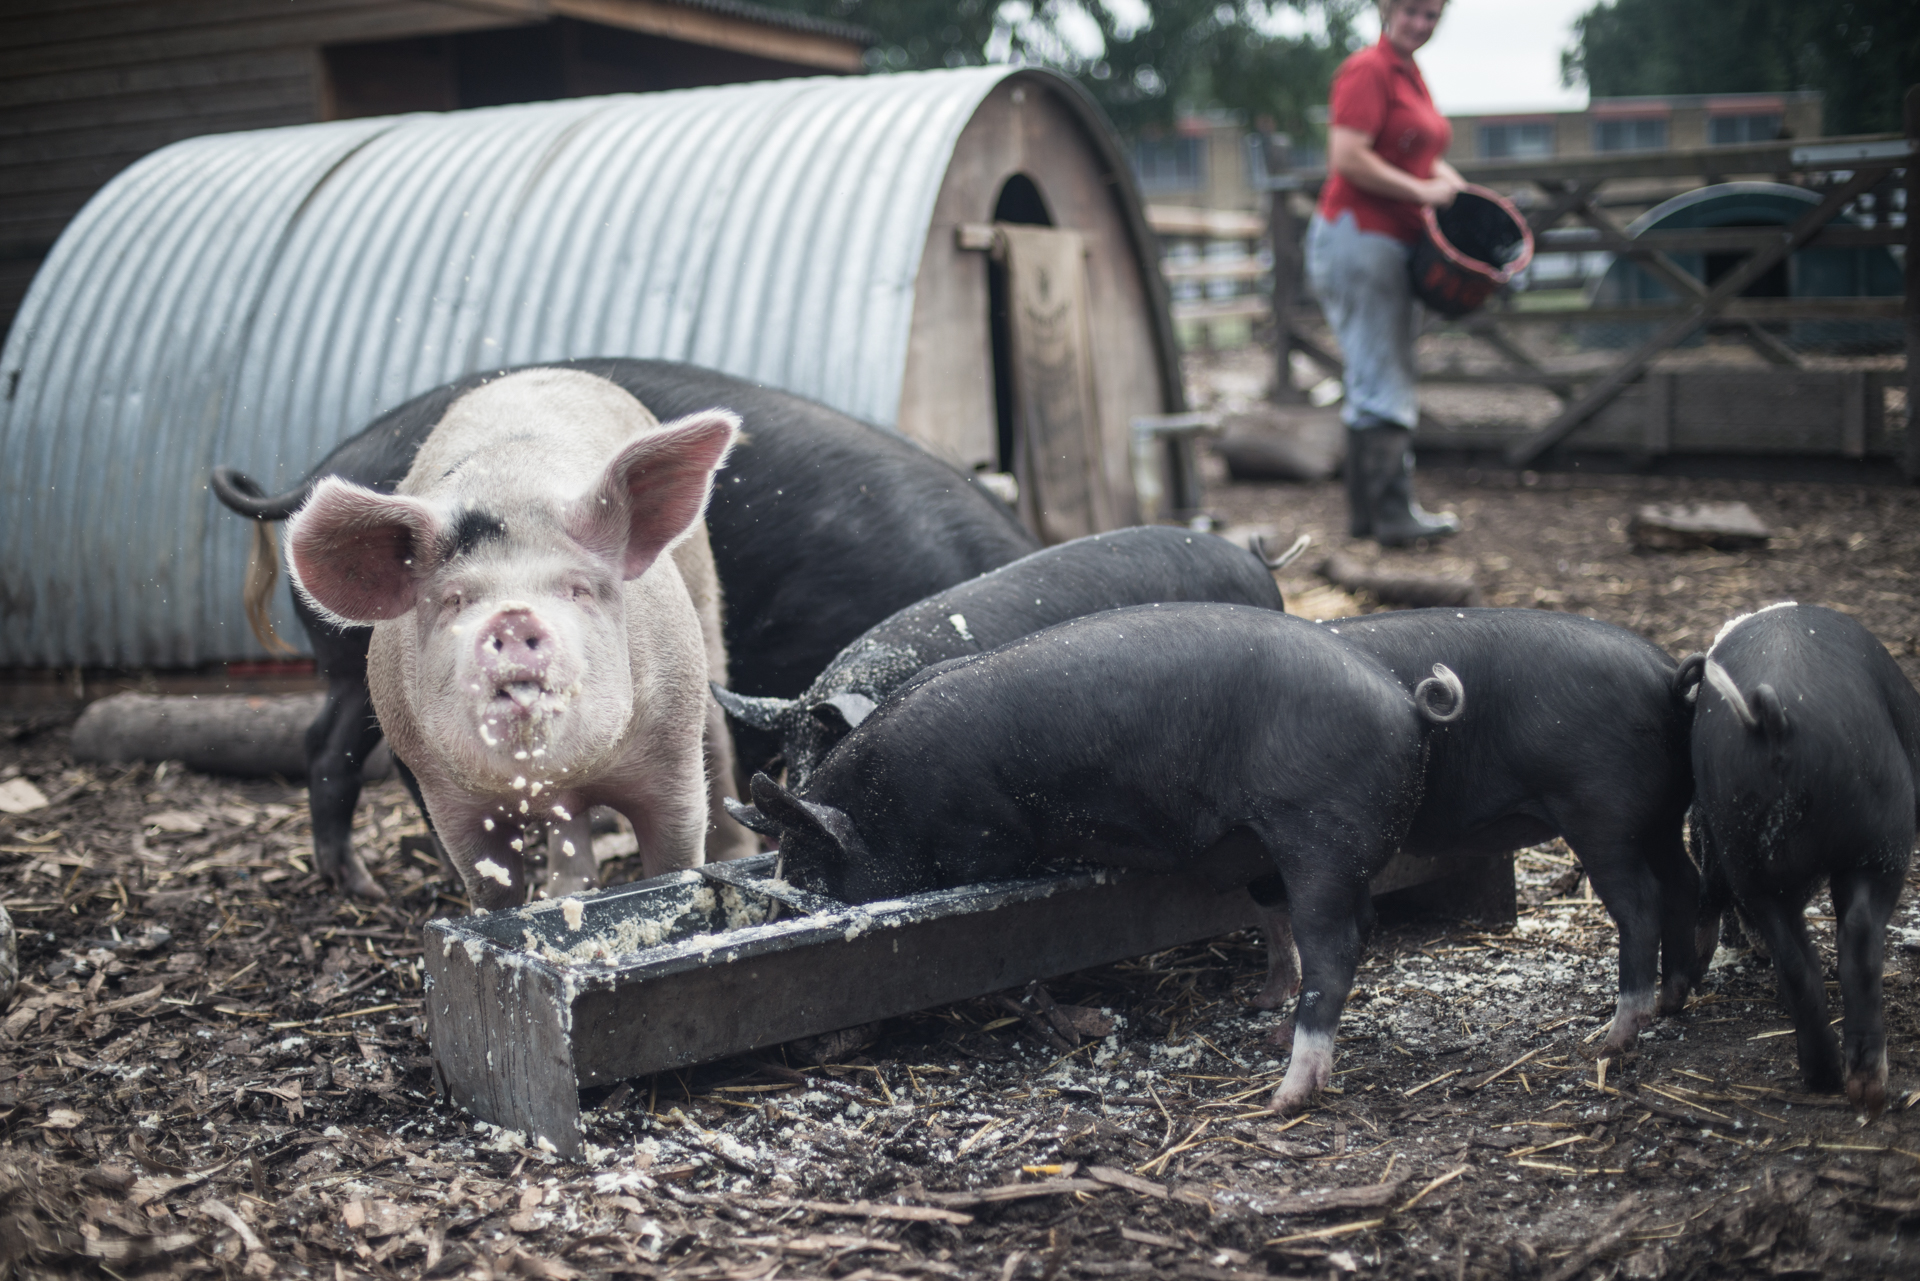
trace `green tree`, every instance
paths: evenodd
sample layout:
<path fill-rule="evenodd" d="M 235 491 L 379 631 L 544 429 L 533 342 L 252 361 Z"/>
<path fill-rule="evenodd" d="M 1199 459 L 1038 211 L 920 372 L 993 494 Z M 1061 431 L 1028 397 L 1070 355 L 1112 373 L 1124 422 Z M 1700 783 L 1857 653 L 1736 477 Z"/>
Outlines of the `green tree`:
<path fill-rule="evenodd" d="M 1358 44 L 1354 21 L 1370 0 L 1143 0 L 1148 19 L 1135 27 L 1123 23 L 1102 0 L 1035 0 L 1028 6 L 1007 5 L 1000 0 L 760 0 L 767 5 L 865 26 L 879 41 L 868 60 L 877 71 L 983 64 L 992 50 L 1019 61 L 1051 66 L 1080 80 L 1124 133 L 1170 123 L 1182 109 L 1222 108 L 1272 120 L 1298 137 L 1313 134 L 1308 110 L 1324 103 L 1333 71 Z M 1319 29 L 1300 35 L 1279 34 L 1277 18 L 1286 9 L 1319 18 Z M 1099 34 L 1100 49 L 1079 51 L 1065 33 L 1072 25 L 1085 29 L 1089 21 Z"/>
<path fill-rule="evenodd" d="M 1574 44 L 1562 57 L 1563 80 L 1570 85 L 1585 83 L 1596 96 L 1822 90 L 1827 132 L 1842 134 L 1900 130 L 1905 88 L 1920 82 L 1920 5 L 1910 0 L 1614 0 L 1589 10 L 1574 23 Z"/>

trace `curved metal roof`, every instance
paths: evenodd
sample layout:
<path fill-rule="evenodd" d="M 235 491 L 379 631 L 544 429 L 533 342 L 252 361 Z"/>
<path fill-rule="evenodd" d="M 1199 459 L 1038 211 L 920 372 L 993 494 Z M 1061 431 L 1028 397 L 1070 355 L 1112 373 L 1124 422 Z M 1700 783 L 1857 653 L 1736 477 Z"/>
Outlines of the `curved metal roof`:
<path fill-rule="evenodd" d="M 958 136 L 987 93 L 1011 75 L 1045 80 L 1106 144 L 1096 110 L 1073 83 L 1045 72 L 1000 66 L 891 76 L 804 79 L 305 126 L 188 140 L 150 155 L 110 183 L 67 229 L 33 283 L 0 358 L 0 666 L 170 666 L 258 653 L 237 603 L 246 545 L 204 486 L 211 465 L 228 462 L 278 491 L 375 414 L 421 391 L 477 369 L 577 356 L 622 354 L 687 360 L 805 394 L 877 424 L 893 423 L 904 373 L 916 275 L 930 217 Z"/>

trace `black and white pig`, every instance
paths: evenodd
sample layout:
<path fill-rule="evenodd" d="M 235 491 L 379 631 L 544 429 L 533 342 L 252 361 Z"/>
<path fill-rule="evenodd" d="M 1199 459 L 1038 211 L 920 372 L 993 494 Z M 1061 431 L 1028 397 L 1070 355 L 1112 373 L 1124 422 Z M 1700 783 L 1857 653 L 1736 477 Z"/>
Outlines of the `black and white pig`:
<path fill-rule="evenodd" d="M 745 429 L 712 493 L 705 524 L 725 603 L 724 620 L 713 601 L 712 671 L 734 689 L 753 695 L 797 695 L 844 646 L 877 621 L 918 599 L 1038 549 L 1038 543 L 985 488 L 902 436 L 868 425 L 818 402 L 711 370 L 670 361 L 600 358 L 556 363 L 614 381 L 660 418 L 676 418 L 721 405 L 740 415 Z M 305 736 L 316 868 L 345 890 L 370 899 L 384 896 L 350 843 L 362 763 L 382 739 L 365 677 L 370 628 L 325 621 L 296 591 L 293 605 L 327 685 L 327 701 Z M 276 561 L 265 524 L 287 519 L 328 475 L 388 493 L 407 473 L 419 446 L 455 400 L 513 371 L 487 371 L 434 388 L 383 414 L 320 460 L 296 486 L 274 495 L 232 468 L 214 468 L 210 489 L 225 507 L 256 522 L 260 532 L 246 590 L 248 615 L 263 644 L 275 647 L 266 620 Z M 769 762 L 778 750 L 774 737 L 743 726 L 732 742 L 748 772 Z M 716 786 L 725 781 L 725 723 L 715 710 L 719 733 L 709 745 Z M 713 826 L 713 858 L 751 850 L 735 848 L 728 824 Z"/>
<path fill-rule="evenodd" d="M 1659 1013 L 1678 1012 L 1699 975 L 1694 932 L 1700 882 L 1684 846 L 1683 825 L 1692 790 L 1689 744 L 1691 680 L 1661 648 L 1623 628 L 1575 615 L 1533 609 L 1429 608 L 1345 618 L 1325 624 L 1327 630 L 1377 659 L 1404 683 L 1417 679 L 1439 662 L 1455 672 L 1474 696 L 1464 714 L 1430 733 L 1422 801 L 1409 826 L 1405 848 L 1414 855 L 1499 855 L 1561 835 L 1574 850 L 1620 931 L 1619 1001 L 1602 1053 L 1622 1054 Z M 1276 969 L 1257 1004 L 1279 1004 L 1294 980 L 1289 970 Z M 1285 949 L 1274 946 L 1271 961 L 1285 965 Z"/>
<path fill-rule="evenodd" d="M 1259 884 L 1290 903 L 1304 980 L 1296 1011 L 1292 1061 L 1273 1105 L 1296 1112 L 1331 1078 L 1334 1031 L 1372 921 L 1369 880 L 1395 853 L 1419 799 L 1425 726 L 1458 713 L 1464 698 L 1459 681 L 1442 668 L 1410 693 L 1371 658 L 1315 625 L 1269 609 L 1191 603 L 1131 607 L 1069 621 L 984 653 L 945 662 L 916 676 L 881 705 L 822 762 L 802 796 L 761 775 L 751 781 L 755 806 L 735 811 L 747 825 L 780 837 L 786 875 L 803 886 L 852 903 L 1037 872 L 1056 860 L 1082 860 L 1203 876 L 1218 885 Z"/>
<path fill-rule="evenodd" d="M 1719 917 L 1731 901 L 1763 937 L 1777 970 L 1780 994 L 1795 1023 L 1799 1066 L 1809 1088 L 1820 1091 L 1845 1090 L 1853 1106 L 1876 1118 L 1885 1106 L 1888 1074 L 1881 989 L 1885 930 L 1905 879 L 1916 831 L 1916 794 L 1920 789 L 1920 696 L 1881 644 L 1856 621 L 1829 609 L 1784 602 L 1728 622 L 1707 652 L 1693 729 L 1692 753 L 1696 790 L 1691 826 L 1706 878 L 1703 940 L 1716 938 Z M 1822 964 L 1806 930 L 1804 908 L 1824 880 L 1829 885 L 1839 958 L 1844 1048 L 1837 1046 L 1828 1020 Z"/>
<path fill-rule="evenodd" d="M 570 892 L 594 882 L 588 807 L 610 805 L 632 821 L 647 876 L 701 863 L 709 794 L 701 746 L 706 723 L 708 658 L 694 593 L 717 593 L 703 543 L 694 538 L 712 481 L 739 429 L 733 414 L 714 410 L 661 426 L 637 400 L 610 381 L 575 370 L 535 369 L 489 382 L 450 403 L 393 494 L 385 494 L 333 477 L 322 480 L 288 524 L 287 546 L 297 588 L 332 622 L 373 624 L 367 678 L 380 724 L 418 781 L 429 815 L 478 909 L 512 906 L 529 893 L 525 845 L 536 829 L 548 833 L 551 892 Z"/>
<path fill-rule="evenodd" d="M 1171 527 L 1142 526 L 1083 537 L 1032 554 L 932 596 L 877 623 L 839 653 L 805 692 L 795 699 L 744 696 L 716 686 L 714 695 L 737 724 L 778 735 L 789 789 L 804 790 L 820 760 L 881 701 L 927 666 L 998 646 L 1057 623 L 1109 609 L 1160 602 L 1206 601 L 1285 610 L 1272 573 L 1301 548 L 1273 562 L 1212 535 Z"/>

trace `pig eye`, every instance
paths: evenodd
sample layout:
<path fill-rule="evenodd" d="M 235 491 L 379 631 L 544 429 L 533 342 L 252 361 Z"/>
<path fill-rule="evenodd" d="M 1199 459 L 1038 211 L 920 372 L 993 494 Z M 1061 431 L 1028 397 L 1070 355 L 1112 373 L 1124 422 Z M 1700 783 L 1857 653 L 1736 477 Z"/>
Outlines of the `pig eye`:
<path fill-rule="evenodd" d="M 458 609 L 462 603 L 462 598 L 460 594 L 456 592 L 450 593 L 444 598 L 443 607 L 449 609 Z"/>
<path fill-rule="evenodd" d="M 592 588 L 586 585 L 576 584 L 571 587 L 571 595 L 574 600 L 591 599 L 594 595 Z"/>

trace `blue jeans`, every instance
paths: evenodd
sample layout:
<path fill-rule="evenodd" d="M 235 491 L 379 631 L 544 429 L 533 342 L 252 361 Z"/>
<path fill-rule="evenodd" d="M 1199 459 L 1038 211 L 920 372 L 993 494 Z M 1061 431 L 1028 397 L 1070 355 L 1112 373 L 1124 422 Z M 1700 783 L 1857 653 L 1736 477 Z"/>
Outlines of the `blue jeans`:
<path fill-rule="evenodd" d="M 1393 423 L 1411 429 L 1418 422 L 1417 379 L 1414 346 L 1419 324 L 1418 308 L 1411 294 L 1409 263 L 1412 247 L 1389 236 L 1360 230 L 1350 210 L 1328 223 L 1316 212 L 1305 235 L 1305 262 L 1308 284 L 1320 302 L 1345 357 L 1343 420 L 1348 426 L 1362 428 Z"/>

